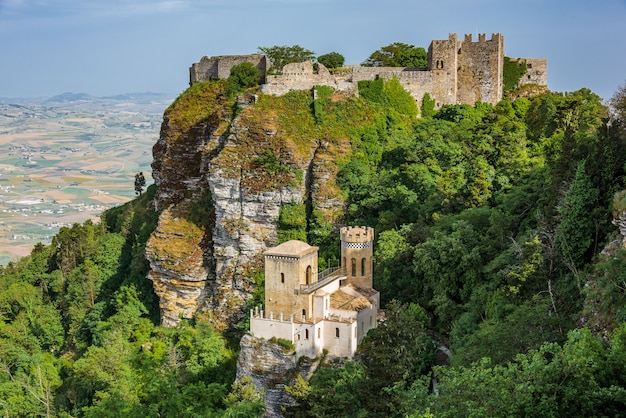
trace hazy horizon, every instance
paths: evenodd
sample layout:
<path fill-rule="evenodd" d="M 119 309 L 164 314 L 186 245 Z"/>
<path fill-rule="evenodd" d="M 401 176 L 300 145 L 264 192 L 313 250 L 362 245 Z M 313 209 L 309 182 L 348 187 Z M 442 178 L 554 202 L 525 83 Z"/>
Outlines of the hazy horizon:
<path fill-rule="evenodd" d="M 607 100 L 626 79 L 623 69 L 626 65 L 626 0 L 605 0 L 600 2 L 574 1 L 513 0 L 503 3 L 495 0 L 420 2 L 404 0 L 390 0 L 384 4 L 370 0 L 240 0 L 230 1 L 160 0 L 104 1 L 81 2 L 74 0 L 40 0 L 34 3 L 23 0 L 0 0 L 0 55 L 4 58 L 0 70 L 0 97 L 49 97 L 66 92 L 84 92 L 94 96 L 108 96 L 130 92 L 161 92 L 176 96 L 188 87 L 188 67 L 203 56 L 257 53 L 259 46 L 298 45 L 311 50 L 317 55 L 335 51 L 344 55 L 348 64 L 360 64 L 374 51 L 393 42 L 403 42 L 427 48 L 433 39 L 447 39 L 449 33 L 468 34 L 504 34 L 506 54 L 511 57 L 548 58 L 548 87 L 554 91 L 574 91 L 586 86 Z"/>

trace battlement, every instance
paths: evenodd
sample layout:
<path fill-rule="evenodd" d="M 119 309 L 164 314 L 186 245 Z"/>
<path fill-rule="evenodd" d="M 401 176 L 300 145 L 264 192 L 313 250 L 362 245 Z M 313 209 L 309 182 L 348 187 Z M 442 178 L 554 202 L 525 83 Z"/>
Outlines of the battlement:
<path fill-rule="evenodd" d="M 340 238 L 342 243 L 369 243 L 374 241 L 374 229 L 370 227 L 364 226 L 360 227 L 342 227 L 340 230 Z"/>
<path fill-rule="evenodd" d="M 502 35 L 499 33 L 492 33 L 491 39 L 488 41 L 500 41 Z M 484 42 L 488 42 L 486 38 L 486 34 L 482 33 L 484 34 L 478 34 L 478 42 L 480 43 Z M 473 42 L 473 35 L 471 34 L 465 34 L 464 37 L 464 42 Z"/>

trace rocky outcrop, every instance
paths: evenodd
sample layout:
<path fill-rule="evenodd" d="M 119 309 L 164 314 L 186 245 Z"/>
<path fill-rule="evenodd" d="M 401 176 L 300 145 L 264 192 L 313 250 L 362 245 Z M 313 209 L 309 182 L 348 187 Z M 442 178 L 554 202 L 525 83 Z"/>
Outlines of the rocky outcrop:
<path fill-rule="evenodd" d="M 319 360 L 311 360 L 307 358 L 297 359 L 294 350 L 284 347 L 278 343 L 245 335 L 241 340 L 240 345 L 241 349 L 237 363 L 237 374 L 236 379 L 240 380 L 245 376 L 251 377 L 252 381 L 259 389 L 264 391 L 266 411 L 265 417 L 283 417 L 283 408 L 293 405 L 294 399 L 285 391 L 284 386 L 294 383 L 294 379 L 300 374 L 307 381 L 319 364 Z"/>
<path fill-rule="evenodd" d="M 281 206 L 291 203 L 308 203 L 309 208 L 315 207 L 323 222 L 334 222 L 343 212 L 343 200 L 334 181 L 337 175 L 336 152 L 345 152 L 346 147 L 325 139 L 296 138 L 301 142 L 295 145 L 291 132 L 281 126 L 281 113 L 255 107 L 256 97 L 231 121 L 232 102 L 227 106 L 219 82 L 204 86 L 196 85 L 190 89 L 207 89 L 183 94 L 166 112 L 159 140 L 153 149 L 153 176 L 158 187 L 153 206 L 161 213 L 158 227 L 147 244 L 146 255 L 151 267 L 149 276 L 160 299 L 162 324 L 173 325 L 183 317 L 190 317 L 200 310 L 208 311 L 216 327 L 222 328 L 236 324 L 243 316 L 245 303 L 255 289 L 255 272 L 263 271 L 261 252 L 277 243 L 276 223 Z M 197 115 L 198 120 L 191 122 L 180 115 Z"/>

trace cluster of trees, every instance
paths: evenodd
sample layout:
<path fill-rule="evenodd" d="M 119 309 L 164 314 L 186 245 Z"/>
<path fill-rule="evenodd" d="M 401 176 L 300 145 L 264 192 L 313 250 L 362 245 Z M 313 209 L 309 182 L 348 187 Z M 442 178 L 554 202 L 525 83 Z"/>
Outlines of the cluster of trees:
<path fill-rule="evenodd" d="M 341 54 L 337 52 L 332 52 L 321 55 L 316 58 L 314 52 L 298 45 L 289 46 L 283 45 L 284 46 L 258 47 L 259 51 L 264 54 L 270 59 L 271 65 L 270 72 L 280 72 L 284 66 L 290 63 L 294 63 L 308 61 L 316 61 L 321 64 L 330 69 L 334 69 L 342 67 L 345 62 L 345 57 Z M 385 46 L 374 52 L 361 65 L 368 66 L 408 67 L 425 69 L 428 67 L 427 52 L 423 47 L 416 47 L 412 45 L 399 42 L 396 42 L 389 45 Z"/>
<path fill-rule="evenodd" d="M 208 321 L 200 317 L 192 321 L 183 321 L 176 329 L 157 326 L 159 316 L 157 299 L 146 276 L 149 267 L 144 256 L 145 243 L 156 226 L 157 214 L 146 207 L 154 195 L 156 186 L 149 186 L 148 191 L 134 201 L 105 213 L 101 224 L 86 223 L 61 228 L 50 246 L 36 245 L 31 255 L 0 269 L 0 413 L 4 416 L 55 416 L 118 417 L 122 415 L 133 417 L 158 416 L 258 416 L 264 409 L 262 396 L 245 380 L 233 386 L 237 347 L 235 342 L 214 331 Z"/>
<path fill-rule="evenodd" d="M 447 356 L 446 365 L 434 366 L 427 350 L 403 358 L 414 346 L 404 334 L 388 335 L 382 344 L 379 333 L 397 325 L 393 313 L 376 333 L 369 334 L 355 361 L 339 366 L 329 364 L 318 372 L 307 385 L 301 383 L 293 389 L 300 409 L 313 411 L 312 416 L 563 416 L 614 416 L 625 408 L 625 379 L 622 364 L 626 293 L 624 270 L 626 250 L 609 246 L 618 232 L 611 219 L 623 216 L 623 193 L 626 158 L 626 86 L 617 91 L 608 110 L 597 95 L 586 89 L 566 94 L 548 92 L 533 98 L 506 99 L 494 106 L 482 103 L 447 106 L 419 120 L 408 129 L 401 119 L 389 117 L 385 130 L 375 135 L 361 135 L 351 158 L 341 169 L 339 182 L 348 195 L 348 222 L 375 227 L 378 234 L 375 250 L 375 287 L 381 291 L 382 304 L 392 311 L 399 303 L 424 309 L 423 326 L 407 325 L 425 332 Z M 367 360 L 372 347 L 393 347 L 396 354 L 382 354 L 376 374 L 368 373 L 372 363 Z M 599 254 L 608 247 L 610 257 Z M 396 365 L 406 373 L 395 373 Z"/>

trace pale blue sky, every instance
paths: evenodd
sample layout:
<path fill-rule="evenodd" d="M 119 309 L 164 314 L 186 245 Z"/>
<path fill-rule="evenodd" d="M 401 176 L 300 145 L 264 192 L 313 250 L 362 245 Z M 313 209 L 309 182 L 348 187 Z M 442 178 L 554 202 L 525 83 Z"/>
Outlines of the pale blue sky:
<path fill-rule="evenodd" d="M 320 54 L 336 51 L 344 55 L 348 64 L 358 64 L 380 47 L 397 41 L 427 48 L 432 39 L 447 39 L 449 33 L 471 34 L 486 33 L 489 38 L 494 31 L 504 34 L 506 55 L 513 57 L 548 58 L 548 86 L 555 91 L 573 91 L 586 86 L 606 99 L 626 80 L 626 0 L 244 0 L 0 0 L 0 97 L 47 97 L 64 92 L 83 92 L 99 96 L 144 91 L 178 94 L 188 86 L 188 67 L 205 55 L 244 54 L 257 52 L 257 46 L 290 45 L 297 44 Z"/>

